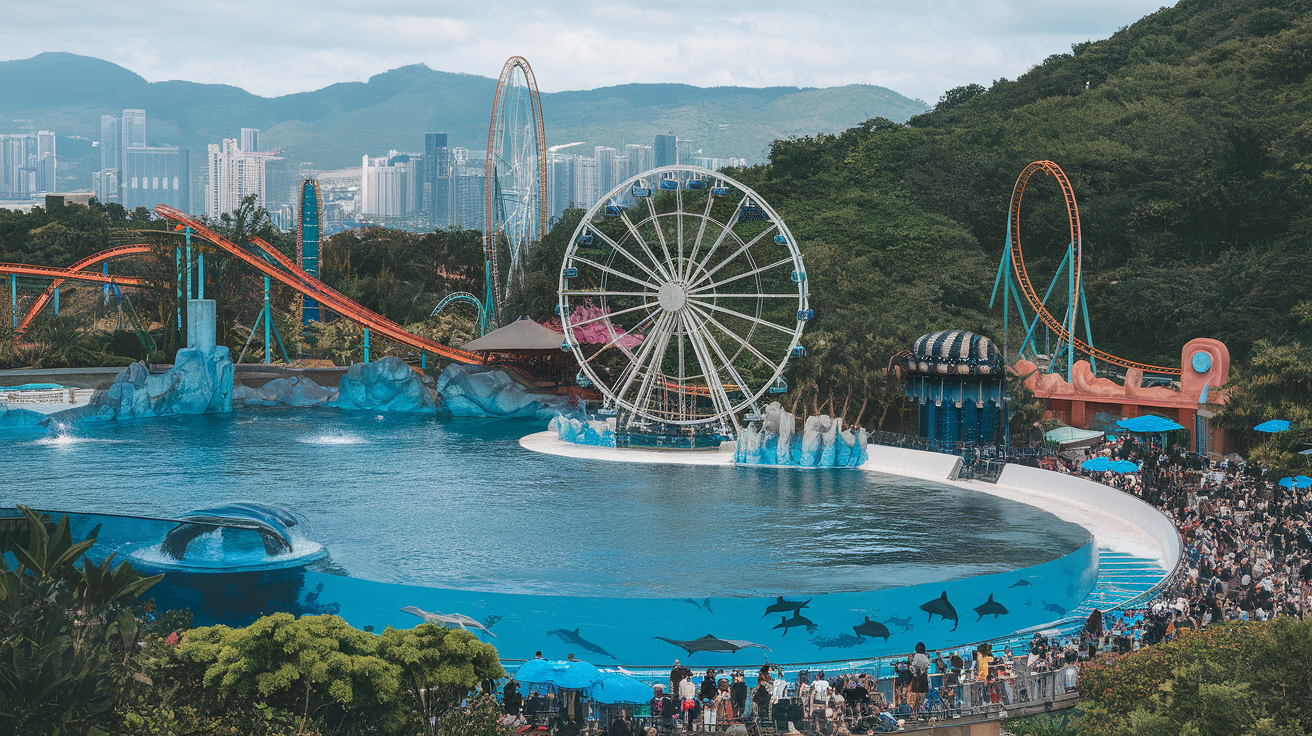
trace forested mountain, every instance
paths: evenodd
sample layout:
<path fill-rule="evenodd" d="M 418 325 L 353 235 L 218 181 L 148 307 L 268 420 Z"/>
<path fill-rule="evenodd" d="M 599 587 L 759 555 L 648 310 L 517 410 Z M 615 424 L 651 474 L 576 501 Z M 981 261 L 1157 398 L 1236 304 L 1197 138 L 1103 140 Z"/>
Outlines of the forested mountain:
<path fill-rule="evenodd" d="M 173 81 L 151 83 L 131 71 L 102 60 L 65 53 L 45 53 L 29 59 L 0 62 L 0 133 L 53 130 L 62 135 L 99 140 L 100 116 L 133 107 L 147 110 L 148 143 L 176 145 L 190 150 L 193 169 L 203 165 L 205 145 L 237 136 L 241 127 L 262 128 L 262 145 L 283 150 L 291 168 L 332 169 L 359 165 L 362 154 L 383 155 L 389 150 L 423 151 L 425 131 L 448 132 L 451 145 L 485 149 L 496 78 L 431 70 L 424 65 L 411 65 L 376 75 L 365 82 L 339 83 L 314 91 L 265 99 L 234 86 Z M 680 84 L 634 84 L 541 95 L 548 146 L 581 140 L 590 145 L 651 144 L 657 133 L 673 133 L 689 140 L 707 156 L 762 158 L 775 138 L 841 131 L 855 121 L 877 116 L 903 121 L 928 107 L 880 86 L 856 85 L 824 89 L 719 87 L 701 88 Z M 65 138 L 59 142 L 68 189 L 90 187 L 90 172 L 99 165 L 98 153 L 86 142 Z"/>
<path fill-rule="evenodd" d="M 1018 79 L 951 89 L 931 111 L 902 124 L 876 118 L 840 134 L 775 142 L 769 163 L 741 174 L 776 206 L 803 244 L 817 316 L 806 337 L 811 356 L 791 369 L 794 387 L 806 387 L 822 406 L 832 391 L 839 409 L 848 396 L 891 402 L 872 374 L 921 333 L 940 328 L 964 328 L 1001 338 L 1002 309 L 987 307 L 1005 240 L 1008 204 L 1017 175 L 1031 161 L 1049 159 L 1063 167 L 1073 184 L 1083 225 L 1084 274 L 1095 345 L 1130 359 L 1178 366 L 1182 345 L 1193 337 L 1219 337 L 1239 363 L 1248 359 L 1257 341 L 1307 341 L 1312 220 L 1312 3 L 1302 0 L 1181 0 L 1100 41 L 1075 45 L 1071 53 L 1053 55 Z M 1022 225 L 1027 265 L 1040 291 L 1047 287 L 1069 241 L 1064 205 L 1057 184 L 1039 175 L 1026 191 Z M 1017 328 L 1010 337 L 1013 350 L 1022 336 Z"/>

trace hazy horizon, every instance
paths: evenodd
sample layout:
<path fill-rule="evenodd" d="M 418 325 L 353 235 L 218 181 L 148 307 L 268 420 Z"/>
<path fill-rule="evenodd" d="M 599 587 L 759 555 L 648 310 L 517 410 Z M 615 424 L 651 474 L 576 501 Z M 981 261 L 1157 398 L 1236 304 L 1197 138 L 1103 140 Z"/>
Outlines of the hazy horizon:
<path fill-rule="evenodd" d="M 879 86 L 932 103 L 947 89 L 969 83 L 1016 77 L 1052 54 L 1068 51 L 1071 44 L 1105 37 L 1161 7 L 1161 0 L 1115 0 L 1095 5 L 1067 0 L 944 1 L 928 4 L 833 2 L 804 8 L 777 0 L 758 3 L 750 10 L 676 0 L 653 8 L 630 2 L 575 2 L 551 9 L 517 1 L 486 5 L 385 0 L 365 8 L 339 0 L 288 0 L 276 8 L 246 0 L 226 2 L 221 19 L 201 6 L 149 0 L 107 0 L 91 12 L 69 5 L 23 5 L 8 9 L 0 43 L 14 61 L 49 51 L 64 51 L 114 62 L 152 82 L 173 80 L 232 85 L 266 98 L 311 91 L 336 83 L 356 81 L 414 63 L 435 70 L 495 78 L 509 55 L 528 58 L 543 92 L 578 91 L 631 83 L 680 83 L 703 87 L 835 87 L 858 83 Z"/>

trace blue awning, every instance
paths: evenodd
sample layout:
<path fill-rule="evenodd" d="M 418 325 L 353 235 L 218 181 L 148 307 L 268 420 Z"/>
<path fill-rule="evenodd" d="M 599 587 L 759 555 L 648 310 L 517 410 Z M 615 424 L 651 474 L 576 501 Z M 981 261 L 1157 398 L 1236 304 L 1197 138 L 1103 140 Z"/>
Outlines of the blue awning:
<path fill-rule="evenodd" d="M 1257 431 L 1267 433 L 1277 433 L 1289 430 L 1290 426 L 1290 422 L 1286 420 L 1271 420 L 1253 427 Z"/>
<path fill-rule="evenodd" d="M 1171 420 L 1152 415 L 1146 415 L 1127 419 L 1118 420 L 1116 424 L 1129 432 L 1140 433 L 1157 433 L 1185 429 L 1183 426 Z"/>

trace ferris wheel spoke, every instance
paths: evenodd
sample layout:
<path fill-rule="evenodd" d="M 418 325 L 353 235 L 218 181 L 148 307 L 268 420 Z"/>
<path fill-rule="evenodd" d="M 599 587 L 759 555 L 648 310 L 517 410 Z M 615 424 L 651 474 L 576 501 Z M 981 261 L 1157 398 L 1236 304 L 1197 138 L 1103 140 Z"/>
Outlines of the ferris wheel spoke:
<path fill-rule="evenodd" d="M 705 340 L 719 357 L 723 363 L 724 367 L 737 386 L 739 391 L 746 397 L 750 397 L 752 392 L 750 386 L 744 381 L 732 362 L 726 355 L 720 346 L 718 341 L 707 331 L 704 336 Z M 732 405 L 728 398 L 726 391 L 723 396 L 730 407 L 730 411 L 732 411 Z M 721 389 L 723 392 L 723 385 Z"/>
<path fill-rule="evenodd" d="M 570 327 L 578 327 L 613 317 L 636 311 L 653 308 L 657 306 L 655 303 L 644 303 L 644 304 L 614 312 L 607 312 L 599 316 L 577 322 L 570 322 Z"/>
<path fill-rule="evenodd" d="M 634 399 L 634 406 L 645 406 L 655 385 L 656 377 L 663 375 L 662 367 L 668 346 L 678 320 L 670 319 L 660 337 L 660 345 L 652 351 L 650 365 L 645 372 L 643 380 Z"/>
<path fill-rule="evenodd" d="M 719 312 L 732 315 L 779 331 L 785 334 L 794 335 L 796 331 L 768 321 L 743 313 L 706 302 L 689 298 L 687 303 L 710 309 Z"/>
<path fill-rule="evenodd" d="M 636 277 L 611 268 L 580 256 L 570 256 L 570 260 L 583 263 L 597 269 L 614 275 L 649 288 L 654 291 L 658 291 L 660 287 L 656 285 Z"/>
<path fill-rule="evenodd" d="M 725 224 L 711 248 L 696 268 L 704 270 L 716 251 L 737 224 L 742 207 L 749 199 L 745 194 L 736 207 L 733 214 Z M 700 245 L 700 240 L 695 247 L 693 254 L 689 259 L 688 270 L 684 276 L 685 280 L 690 278 L 694 272 L 692 265 L 696 258 L 696 251 Z"/>
<path fill-rule="evenodd" d="M 567 290 L 560 292 L 566 295 L 573 296 L 623 296 L 646 297 L 654 297 L 658 295 L 654 292 L 630 292 L 608 291 L 580 289 L 578 290 Z"/>
<path fill-rule="evenodd" d="M 654 253 L 650 248 L 648 244 L 631 221 L 626 212 L 621 209 L 620 216 L 637 243 L 638 243 L 653 265 L 662 275 L 661 280 L 673 280 L 671 274 L 666 270 L 665 265 Z M 614 245 L 614 241 L 610 241 L 615 248 L 619 249 L 619 245 Z"/>
<path fill-rule="evenodd" d="M 582 364 L 589 364 L 596 358 L 607 350 L 617 345 L 626 337 L 635 335 L 637 330 L 644 324 L 658 314 L 658 312 L 653 312 L 641 320 L 628 330 L 620 333 L 615 333 L 613 325 L 609 325 L 611 333 L 615 335 L 612 340 L 604 345 L 604 346 L 587 358 L 581 361 Z M 567 330 L 572 326 L 566 325 Z"/>
<path fill-rule="evenodd" d="M 729 399 L 723 385 L 718 378 L 719 373 L 710 351 L 703 341 L 700 329 L 689 321 L 686 316 L 681 315 L 698 360 L 702 367 L 708 390 L 713 402 L 718 405 L 717 414 L 728 414 L 732 412 L 732 403 Z"/>
<path fill-rule="evenodd" d="M 740 255 L 748 250 L 773 230 L 777 229 L 778 225 L 772 222 L 770 226 L 766 228 L 760 233 L 749 241 L 743 244 L 738 250 L 711 269 L 702 274 L 691 286 L 694 286 L 708 280 L 717 272 Z"/>
<path fill-rule="evenodd" d="M 741 345 L 758 359 L 777 372 L 783 365 L 777 365 L 771 361 L 755 347 L 736 333 L 730 330 L 708 313 L 695 307 L 690 307 L 711 324 L 718 328 L 723 333 L 737 342 Z"/>
<path fill-rule="evenodd" d="M 616 402 L 621 402 L 640 372 L 642 372 L 648 358 L 653 352 L 655 347 L 659 342 L 660 335 L 664 332 L 670 321 L 669 313 L 665 312 L 661 315 L 652 331 L 648 335 L 638 353 L 621 376 L 623 382 L 620 389 L 615 392 Z M 632 406 L 637 407 L 636 401 Z"/>
<path fill-rule="evenodd" d="M 618 252 L 646 273 L 653 279 L 657 281 L 661 281 L 665 280 L 662 276 L 657 274 L 609 237 L 590 225 L 588 227 L 594 235 L 598 236 L 613 249 Z M 652 255 L 649 251 L 648 256 Z"/>
<path fill-rule="evenodd" d="M 689 265 L 695 258 L 696 251 L 704 236 L 707 224 L 710 220 L 710 214 L 714 201 L 714 197 L 708 194 L 696 237 L 693 242 L 692 248 L 686 261 L 683 256 L 682 239 L 680 243 L 680 259 L 679 268 L 682 278 L 686 280 L 689 277 L 684 272 Z M 682 227 L 680 227 L 680 232 L 682 235 Z"/>
<path fill-rule="evenodd" d="M 690 293 L 700 293 L 735 281 L 762 273 L 784 265 L 794 263 L 794 259 L 790 256 L 775 263 L 765 266 L 759 267 L 750 271 L 716 282 L 692 289 Z"/>
<path fill-rule="evenodd" d="M 650 215 L 652 224 L 665 257 L 666 271 L 672 275 L 670 280 L 676 280 L 673 278 L 674 270 L 670 267 L 674 265 L 663 230 L 655 209 L 654 200 L 654 196 L 645 198 Z"/>

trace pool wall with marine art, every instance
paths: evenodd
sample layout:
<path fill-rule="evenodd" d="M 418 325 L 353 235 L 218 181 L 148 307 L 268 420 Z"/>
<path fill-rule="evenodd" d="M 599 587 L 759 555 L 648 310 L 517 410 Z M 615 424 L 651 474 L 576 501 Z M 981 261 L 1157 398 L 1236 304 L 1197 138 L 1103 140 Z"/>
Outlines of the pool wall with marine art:
<path fill-rule="evenodd" d="M 242 624 L 269 612 L 335 613 L 360 628 L 412 627 L 423 613 L 459 617 L 508 659 L 575 656 L 601 663 L 656 666 L 680 657 L 694 666 L 844 660 L 907 652 L 920 640 L 932 647 L 950 647 L 1050 625 L 1078 610 L 1098 582 L 1100 538 L 1022 498 L 1007 499 L 951 482 L 941 456 L 890 455 L 873 446 L 866 469 L 805 470 L 721 465 L 712 452 L 693 464 L 621 463 L 532 450 L 522 443 L 540 424 L 344 414 L 319 409 L 129 421 L 62 432 L 4 430 L 0 474 L 10 480 L 3 501 L 57 512 L 95 509 L 101 513 L 74 513 L 75 533 L 102 525 L 95 556 L 112 552 L 166 578 L 151 594 L 159 605 L 192 607 L 199 623 Z M 171 556 L 160 551 L 171 536 Z"/>

